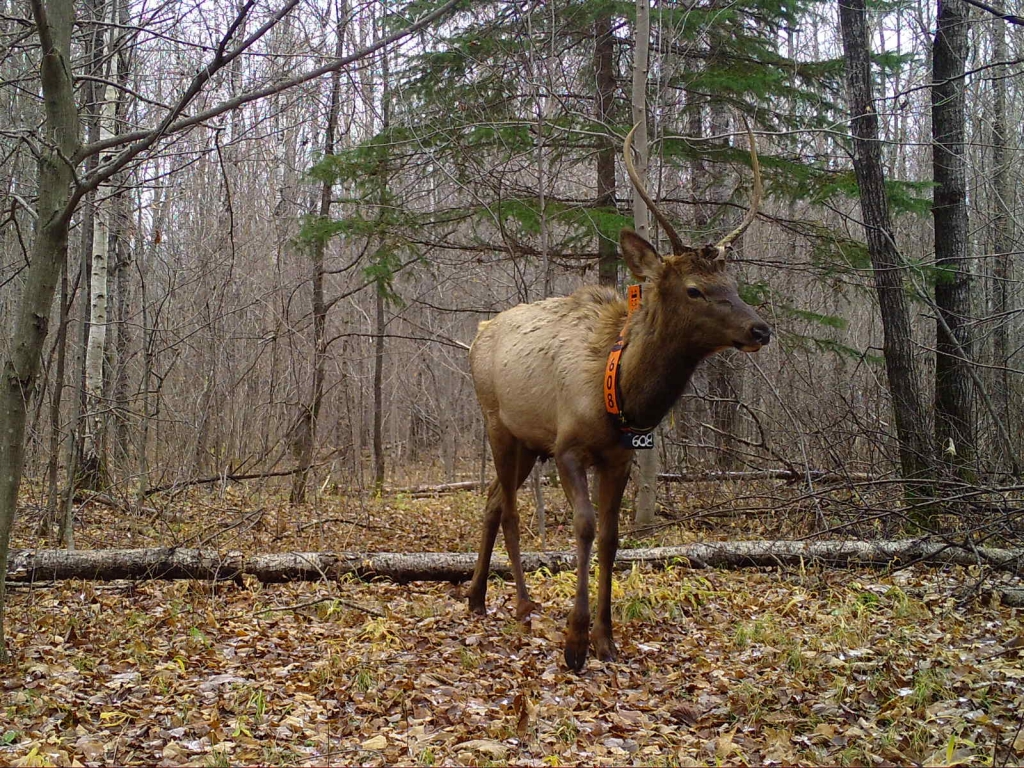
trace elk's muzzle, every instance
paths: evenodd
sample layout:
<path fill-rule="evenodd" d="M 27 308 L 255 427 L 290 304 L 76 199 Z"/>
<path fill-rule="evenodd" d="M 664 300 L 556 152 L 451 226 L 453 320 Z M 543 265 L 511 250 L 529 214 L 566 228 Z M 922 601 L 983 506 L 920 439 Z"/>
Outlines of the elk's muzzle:
<path fill-rule="evenodd" d="M 771 327 L 762 320 L 758 320 L 749 328 L 749 341 L 746 343 L 737 343 L 736 348 L 744 352 L 756 352 L 763 346 L 769 343 L 771 338 Z"/>

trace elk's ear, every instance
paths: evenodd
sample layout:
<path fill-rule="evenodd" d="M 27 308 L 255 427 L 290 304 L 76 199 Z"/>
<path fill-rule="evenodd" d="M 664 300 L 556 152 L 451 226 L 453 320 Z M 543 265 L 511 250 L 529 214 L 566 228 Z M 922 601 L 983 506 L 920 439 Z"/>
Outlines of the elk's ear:
<path fill-rule="evenodd" d="M 623 228 L 620 233 L 620 250 L 631 272 L 637 279 L 654 281 L 661 275 L 664 264 L 661 257 L 650 243 L 631 229 Z"/>

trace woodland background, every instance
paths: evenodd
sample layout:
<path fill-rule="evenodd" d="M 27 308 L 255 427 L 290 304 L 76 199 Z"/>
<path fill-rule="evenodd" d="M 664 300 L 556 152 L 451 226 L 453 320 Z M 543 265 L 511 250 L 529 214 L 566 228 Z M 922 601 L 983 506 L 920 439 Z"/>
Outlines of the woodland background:
<path fill-rule="evenodd" d="M 746 211 L 751 175 L 742 118 L 756 133 L 767 199 L 733 256 L 742 294 L 775 329 L 772 343 L 756 355 L 725 353 L 705 364 L 658 434 L 658 517 L 641 544 L 736 538 L 933 538 L 955 547 L 1019 546 L 1024 446 L 1021 183 L 1023 20 L 1000 3 L 848 2 L 616 2 L 608 0 L 509 2 L 166 2 L 2 0 L 0 12 L 0 356 L 4 361 L 0 474 L 18 497 L 0 493 L 0 558 L 9 548 L 209 545 L 245 550 L 473 550 L 481 500 L 464 485 L 488 480 L 487 450 L 465 355 L 479 321 L 519 302 L 570 292 L 584 283 L 625 284 L 614 241 L 634 221 L 620 147 L 629 128 L 637 17 L 650 13 L 648 81 L 649 188 L 689 243 L 714 241 Z M 665 599 L 653 575 L 631 620 L 640 622 L 626 654 L 637 657 L 666 619 L 718 601 L 716 590 Z M 547 734 L 571 761 L 580 724 L 544 715 L 535 690 L 508 711 L 512 737 Z M 342 605 L 316 620 L 339 620 L 373 650 L 330 674 L 386 669 L 374 653 L 409 647 L 396 625 L 369 629 Z M 569 511 L 538 479 L 536 497 L 549 508 L 530 525 L 534 548 L 568 547 Z M 32 658 L 64 650 L 29 649 L 24 621 L 51 627 L 69 596 L 47 592 L 36 613 L 16 601 L 14 646 Z M 858 20 L 871 47 L 869 109 L 857 110 L 848 31 Z M 719 738 L 717 758 L 735 757 L 729 706 L 672 715 Z M 816 730 L 827 718 L 807 724 L 803 759 L 833 760 L 859 735 Z M 950 743 L 941 731 L 896 736 L 890 760 L 927 758 Z M 885 194 L 871 200 L 860 175 L 865 142 L 878 150 Z M 1010 731 L 994 727 L 971 754 L 1021 754 Z M 898 620 L 920 623 L 939 600 L 930 581 Z M 365 605 L 402 604 L 407 628 L 428 620 L 396 594 L 361 593 Z M 47 258 L 55 301 L 23 314 Z M 92 734 L 65 754 L 115 759 L 118 752 Z M 895 276 L 905 324 L 882 324 L 893 308 L 878 291 Z M 25 374 L 21 331 L 37 333 L 39 372 Z M 1013 625 L 1000 613 L 989 641 L 1014 654 Z M 192 598 L 149 586 L 150 614 Z M 851 611 L 892 589 L 890 585 L 842 592 Z M 931 687 L 912 712 L 922 718 L 956 685 Z M 160 753 L 171 762 L 217 755 L 207 734 L 204 748 Z M 957 590 L 979 586 L 987 572 L 956 572 Z M 848 687 L 835 700 L 883 710 Z M 772 739 L 734 748 L 765 759 Z M 893 692 L 917 683 L 914 671 L 892 676 Z M 821 674 L 814 664 L 793 659 L 808 681 Z M 793 604 L 784 594 L 768 611 L 784 615 Z M 888 235 L 870 216 L 888 207 Z M 63 215 L 67 246 L 49 229 Z M 1021 695 L 1009 676 L 1000 702 Z M 419 495 L 456 492 L 420 505 Z M 876 116 L 878 137 L 860 132 Z M 479 662 L 459 657 L 463 676 Z"/>
<path fill-rule="evenodd" d="M 600 257 L 630 219 L 620 143 L 627 129 L 634 9 L 628 2 L 474 3 L 444 22 L 328 76 L 252 101 L 165 137 L 80 197 L 38 381 L 29 396 L 26 476 L 57 479 L 47 503 L 55 506 L 70 476 L 126 498 L 201 479 L 282 472 L 310 466 L 293 494 L 477 478 L 485 448 L 464 352 L 479 320 L 518 302 L 566 292 L 598 278 Z M 755 358 L 726 353 L 705 366 L 662 432 L 661 462 L 665 471 L 786 469 L 895 477 L 898 449 L 882 355 L 881 331 L 853 173 L 836 5 L 809 3 L 655 6 L 648 94 L 651 115 L 652 188 L 691 243 L 712 239 L 742 214 L 750 175 L 737 117 L 748 116 L 757 132 L 768 197 L 736 260 L 744 295 L 777 329 L 777 342 Z M 961 279 L 968 286 L 972 406 L 967 434 L 934 447 L 937 454 L 968 457 L 970 479 L 998 484 L 1018 468 L 1023 443 L 1018 239 L 1019 26 L 977 9 L 967 17 L 964 156 L 968 221 L 965 254 L 953 269 L 936 265 L 932 229 L 931 49 L 936 21 L 928 3 L 874 4 L 868 17 L 886 189 L 902 265 L 922 402 L 935 395 L 935 286 Z M 109 142 L 157 124 L 237 14 L 239 39 L 280 8 L 92 3 L 76 8 L 71 65 L 86 143 Z M 350 53 L 420 14 L 426 4 L 298 4 L 209 81 L 188 105 L 190 115 Z M 4 213 L 0 228 L 0 315 L 12 333 L 32 237 L 40 102 L 37 39 L 23 3 L 9 3 L 3 11 Z M 106 285 L 91 290 L 91 258 L 102 248 Z M 97 303 L 105 305 L 101 333 L 92 322 Z M 595 118 L 596 90 L 609 93 Z"/>

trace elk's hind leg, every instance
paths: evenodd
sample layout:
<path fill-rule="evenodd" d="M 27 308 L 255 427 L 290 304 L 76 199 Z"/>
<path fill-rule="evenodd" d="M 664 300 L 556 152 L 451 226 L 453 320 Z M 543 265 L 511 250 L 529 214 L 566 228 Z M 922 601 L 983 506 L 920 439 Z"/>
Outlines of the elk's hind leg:
<path fill-rule="evenodd" d="M 476 565 L 470 588 L 468 601 L 470 610 L 483 615 L 486 611 L 485 601 L 490 561 L 497 532 L 501 519 L 502 492 L 499 481 L 495 479 L 489 485 L 485 504 L 482 536 Z"/>
<path fill-rule="evenodd" d="M 485 600 L 490 563 L 499 523 L 503 529 L 513 573 L 516 578 L 518 603 L 517 616 L 521 621 L 536 605 L 527 597 L 519 547 L 519 522 L 516 507 L 516 491 L 529 474 L 538 456 L 527 449 L 509 432 L 499 425 L 488 430 L 497 477 L 489 486 L 484 512 L 483 528 L 477 560 L 470 588 L 468 601 L 470 610 L 482 614 L 486 612 Z"/>
<path fill-rule="evenodd" d="M 517 620 L 523 621 L 540 606 L 529 598 L 521 559 L 520 542 L 520 518 L 517 506 L 517 491 L 529 475 L 539 455 L 519 443 L 513 465 L 498 471 L 504 473 L 501 482 L 504 495 L 501 522 L 505 544 L 517 589 Z"/>

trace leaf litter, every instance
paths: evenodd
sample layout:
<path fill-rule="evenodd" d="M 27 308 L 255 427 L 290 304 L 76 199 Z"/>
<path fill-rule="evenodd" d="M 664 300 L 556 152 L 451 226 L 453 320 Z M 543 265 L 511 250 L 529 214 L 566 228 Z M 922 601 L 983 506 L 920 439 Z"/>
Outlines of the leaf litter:
<path fill-rule="evenodd" d="M 330 583 L 278 585 L 184 582 L 74 582 L 18 587 L 9 594 L 8 641 L 15 663 L 0 670 L 0 764 L 31 766 L 125 764 L 200 765 L 780 765 L 1020 765 L 1024 760 L 1024 631 L 1019 610 L 985 600 L 957 601 L 958 589 L 973 575 L 957 569 L 882 571 L 828 569 L 715 571 L 670 567 L 664 570 L 636 569 L 615 575 L 614 604 L 618 663 L 589 662 L 581 675 L 570 674 L 562 663 L 562 631 L 576 581 L 573 574 L 530 574 L 530 588 L 543 609 L 525 626 L 516 622 L 512 586 L 492 579 L 484 618 L 467 612 L 462 587 L 448 584 Z M 479 497 L 462 494 L 441 499 L 376 501 L 368 508 L 299 509 L 238 498 L 220 510 L 221 535 L 200 495 L 175 518 L 120 520 L 136 546 L 213 536 L 210 546 L 257 551 L 327 549 L 472 551 L 477 536 Z M 81 540 L 94 547 L 109 539 L 110 510 L 86 508 Z M 567 513 L 551 506 L 549 548 L 568 548 Z M 263 511 L 249 528 L 235 524 L 259 506 Z M 22 522 L 16 546 L 35 545 Z"/>

